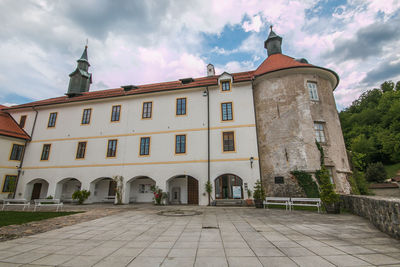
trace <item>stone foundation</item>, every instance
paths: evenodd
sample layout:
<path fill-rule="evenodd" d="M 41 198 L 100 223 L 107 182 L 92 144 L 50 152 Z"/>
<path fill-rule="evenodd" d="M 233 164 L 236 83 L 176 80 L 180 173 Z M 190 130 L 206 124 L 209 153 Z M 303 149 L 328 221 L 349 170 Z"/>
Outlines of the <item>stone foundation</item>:
<path fill-rule="evenodd" d="M 377 228 L 395 238 L 400 239 L 400 198 L 388 198 L 373 196 L 342 195 L 341 196 L 341 201 L 344 208 L 355 214 L 369 219 Z"/>

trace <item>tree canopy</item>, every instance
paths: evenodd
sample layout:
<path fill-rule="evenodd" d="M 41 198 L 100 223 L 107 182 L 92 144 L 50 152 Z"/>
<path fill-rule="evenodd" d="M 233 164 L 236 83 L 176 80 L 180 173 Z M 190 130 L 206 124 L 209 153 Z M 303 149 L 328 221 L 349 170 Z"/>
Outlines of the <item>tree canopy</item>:
<path fill-rule="evenodd" d="M 371 163 L 380 162 L 387 164 L 397 163 L 400 162 L 400 82 L 385 81 L 380 87 L 365 92 L 347 108 L 339 113 L 340 120 L 347 149 L 360 154 L 363 159 L 363 164 L 364 168 Z"/>

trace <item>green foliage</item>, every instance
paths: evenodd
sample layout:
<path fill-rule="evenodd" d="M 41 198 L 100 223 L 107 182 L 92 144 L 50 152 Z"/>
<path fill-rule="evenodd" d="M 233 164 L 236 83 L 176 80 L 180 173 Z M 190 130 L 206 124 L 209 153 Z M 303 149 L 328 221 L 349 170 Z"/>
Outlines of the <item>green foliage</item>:
<path fill-rule="evenodd" d="M 162 199 L 166 196 L 163 193 L 162 189 L 157 186 L 153 185 L 150 188 L 150 189 L 153 193 L 156 206 L 157 205 L 161 205 Z"/>
<path fill-rule="evenodd" d="M 376 162 L 378 163 L 372 163 L 368 165 L 365 175 L 366 179 L 370 182 L 379 182 L 377 183 L 384 182 L 387 178 L 387 174 L 385 169 L 382 163 L 380 162 Z"/>
<path fill-rule="evenodd" d="M 370 195 L 371 193 L 369 189 L 369 186 L 366 180 L 364 173 L 360 171 L 356 170 L 354 171 L 352 176 L 356 184 L 358 190 L 361 195 Z"/>
<path fill-rule="evenodd" d="M 257 180 L 254 187 L 254 191 L 253 195 L 254 199 L 259 200 L 264 200 L 266 196 L 266 195 L 265 191 L 260 180 Z"/>
<path fill-rule="evenodd" d="M 78 204 L 83 204 L 84 201 L 90 196 L 90 192 L 86 190 L 79 190 L 75 191 L 72 195 L 72 199 L 74 200 L 78 200 Z"/>
<path fill-rule="evenodd" d="M 211 194 L 213 189 L 213 186 L 211 182 L 209 181 L 208 180 L 205 184 L 205 191 L 209 194 Z"/>
<path fill-rule="evenodd" d="M 316 175 L 320 185 L 320 197 L 322 202 L 326 204 L 331 204 L 339 202 L 339 195 L 335 192 L 334 187 L 334 185 L 330 182 L 328 170 L 326 169 L 324 165 L 322 165 L 320 170 L 316 172 Z"/>
<path fill-rule="evenodd" d="M 303 189 L 305 193 L 308 198 L 319 198 L 319 192 L 318 187 L 314 180 L 313 180 L 311 175 L 304 171 L 292 171 L 291 174 L 295 176 L 299 184 Z"/>
<path fill-rule="evenodd" d="M 388 178 L 392 178 L 395 177 L 400 170 L 400 163 L 396 163 L 398 164 L 386 165 L 384 167 L 387 173 L 388 177 Z"/>
<path fill-rule="evenodd" d="M 0 227 L 8 225 L 18 224 L 22 224 L 27 223 L 33 221 L 38 221 L 56 217 L 69 215 L 78 213 L 80 212 L 36 212 L 14 211 L 0 211 Z"/>
<path fill-rule="evenodd" d="M 348 176 L 348 179 L 350 184 L 352 188 L 352 194 L 356 194 L 367 195 L 371 194 L 369 190 L 368 184 L 365 178 L 364 172 L 361 170 L 365 169 L 365 154 L 353 152 L 348 151 L 348 155 L 351 169 L 353 173 L 353 174 Z"/>
<path fill-rule="evenodd" d="M 400 81 L 396 83 L 390 81 L 386 81 L 378 88 L 366 91 L 346 109 L 340 112 L 339 116 L 341 123 L 346 146 L 350 151 L 365 155 L 364 156 L 362 167 L 361 171 L 365 171 L 368 164 L 378 162 L 382 162 L 385 164 L 391 164 L 400 162 Z"/>
<path fill-rule="evenodd" d="M 247 191 L 248 196 L 249 200 L 252 196 L 252 192 L 249 188 Z"/>
<path fill-rule="evenodd" d="M 46 199 L 53 199 L 53 196 L 52 195 L 48 195 L 50 196 L 46 197 Z"/>
<path fill-rule="evenodd" d="M 318 141 L 316 141 L 316 145 L 320 153 L 320 164 L 321 166 L 324 165 L 324 157 L 325 159 L 324 155 L 324 152 L 322 147 Z"/>

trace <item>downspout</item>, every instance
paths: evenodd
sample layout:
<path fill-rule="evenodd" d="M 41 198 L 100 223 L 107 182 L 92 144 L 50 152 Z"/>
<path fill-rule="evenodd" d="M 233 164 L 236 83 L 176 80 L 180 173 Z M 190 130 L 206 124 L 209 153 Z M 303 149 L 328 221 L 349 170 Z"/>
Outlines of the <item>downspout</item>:
<path fill-rule="evenodd" d="M 19 180 L 21 173 L 23 163 L 26 149 L 28 141 L 29 140 L 25 140 L 25 143 L 23 152 L 21 160 L 19 165 L 18 170 L 16 181 L 15 189 L 13 194 L 13 198 L 15 198 L 16 190 L 17 189 Z M 33 105 L 32 109 L 36 112 L 34 122 L 32 127 L 31 136 L 30 134 L 31 140 L 33 135 L 36 123 L 38 114 L 38 112 Z"/>
<path fill-rule="evenodd" d="M 209 93 L 208 86 L 206 87 L 207 97 L 207 141 L 208 145 L 207 148 L 208 152 L 207 163 L 208 170 L 207 175 L 208 182 L 210 185 L 210 120 L 209 97 Z M 208 193 L 208 203 L 209 207 L 211 203 L 211 196 L 209 191 Z"/>
<path fill-rule="evenodd" d="M 255 102 L 254 85 L 254 78 L 252 78 L 252 83 L 251 81 L 252 89 L 253 101 L 253 105 L 255 117 L 256 132 L 257 146 L 258 155 L 259 167 L 260 178 L 259 178 L 262 185 L 263 185 L 262 173 L 261 166 L 260 149 L 259 142 L 257 118 L 257 111 L 255 106 Z"/>

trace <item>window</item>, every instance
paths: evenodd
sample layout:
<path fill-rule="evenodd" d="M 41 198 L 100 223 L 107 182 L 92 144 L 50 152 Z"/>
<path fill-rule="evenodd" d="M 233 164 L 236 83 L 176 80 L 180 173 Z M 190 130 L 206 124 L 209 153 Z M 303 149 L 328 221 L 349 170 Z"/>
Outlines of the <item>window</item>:
<path fill-rule="evenodd" d="M 327 167 L 327 168 L 329 175 L 330 183 L 333 184 L 334 184 L 333 173 L 332 167 Z"/>
<path fill-rule="evenodd" d="M 150 137 L 141 137 L 140 142 L 140 155 L 143 156 L 149 155 L 150 151 Z"/>
<path fill-rule="evenodd" d="M 76 159 L 84 159 L 85 157 L 86 146 L 87 142 L 79 142 L 78 144 L 76 156 Z"/>
<path fill-rule="evenodd" d="M 186 115 L 186 98 L 178 98 L 176 101 L 176 115 Z"/>
<path fill-rule="evenodd" d="M 144 119 L 151 118 L 152 116 L 152 102 L 144 102 L 143 105 L 142 118 Z"/>
<path fill-rule="evenodd" d="M 10 156 L 10 160 L 15 160 L 20 161 L 22 158 L 24 147 L 23 145 L 15 144 L 13 144 Z"/>
<path fill-rule="evenodd" d="M 310 100 L 318 101 L 319 100 L 317 90 L 317 84 L 313 82 L 307 82 L 307 86 L 309 91 L 310 96 Z"/>
<path fill-rule="evenodd" d="M 112 107 L 111 122 L 116 122 L 120 120 L 120 115 L 121 105 L 117 105 Z"/>
<path fill-rule="evenodd" d="M 235 151 L 234 133 L 233 131 L 231 132 L 223 132 L 223 150 L 224 152 Z"/>
<path fill-rule="evenodd" d="M 49 158 L 50 151 L 51 145 L 51 144 L 44 144 L 43 146 L 41 158 L 42 161 L 50 159 Z"/>
<path fill-rule="evenodd" d="M 27 116 L 26 115 L 22 115 L 20 118 L 19 126 L 22 128 L 26 127 L 25 126 Z"/>
<path fill-rule="evenodd" d="M 53 112 L 55 113 L 50 113 L 48 123 L 48 127 L 55 127 L 57 115 L 57 112 Z"/>
<path fill-rule="evenodd" d="M 321 143 L 325 143 L 326 141 L 325 135 L 324 132 L 324 125 L 325 124 L 316 122 L 315 121 L 314 126 L 316 137 L 317 142 Z"/>
<path fill-rule="evenodd" d="M 90 123 L 91 115 L 91 110 L 89 107 L 88 109 L 84 109 L 83 111 L 81 124 L 88 124 Z"/>
<path fill-rule="evenodd" d="M 222 116 L 222 121 L 224 121 L 233 120 L 232 103 L 233 102 L 228 102 L 230 103 L 223 103 L 221 104 Z"/>
<path fill-rule="evenodd" d="M 186 135 L 176 135 L 175 146 L 175 154 L 182 154 L 186 153 Z"/>
<path fill-rule="evenodd" d="M 222 81 L 221 83 L 221 87 L 222 91 L 230 91 L 230 81 Z"/>
<path fill-rule="evenodd" d="M 6 175 L 4 179 L 4 181 L 2 191 L 4 193 L 9 193 L 14 191 L 15 189 L 15 185 L 17 177 L 18 176 L 10 175 Z"/>
<path fill-rule="evenodd" d="M 117 140 L 108 140 L 107 157 L 116 157 L 117 144 Z"/>

